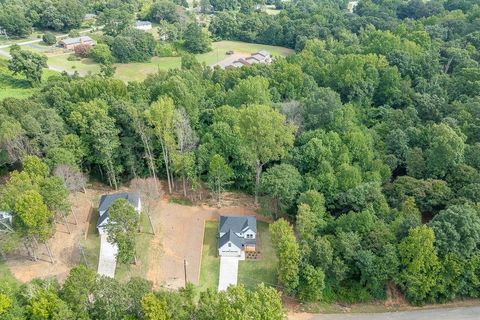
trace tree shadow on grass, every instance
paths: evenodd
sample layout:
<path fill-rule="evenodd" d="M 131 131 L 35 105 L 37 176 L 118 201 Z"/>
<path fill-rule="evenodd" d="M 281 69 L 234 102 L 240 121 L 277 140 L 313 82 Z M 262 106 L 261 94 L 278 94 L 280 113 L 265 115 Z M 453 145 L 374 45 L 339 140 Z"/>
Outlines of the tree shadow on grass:
<path fill-rule="evenodd" d="M 0 83 L 2 87 L 11 87 L 15 88 L 28 89 L 32 88 L 30 82 L 25 79 L 20 79 L 10 74 L 0 73 Z"/>

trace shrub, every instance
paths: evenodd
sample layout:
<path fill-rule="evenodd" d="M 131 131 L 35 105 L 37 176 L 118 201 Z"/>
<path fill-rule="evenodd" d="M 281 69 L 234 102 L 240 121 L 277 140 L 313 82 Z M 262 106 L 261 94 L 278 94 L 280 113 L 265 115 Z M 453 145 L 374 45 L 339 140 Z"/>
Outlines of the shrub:
<path fill-rule="evenodd" d="M 96 62 L 101 64 L 105 64 L 112 63 L 113 61 L 113 57 L 110 49 L 108 45 L 101 43 L 103 44 L 98 44 L 90 50 L 89 57 Z"/>
<path fill-rule="evenodd" d="M 48 45 L 52 45 L 56 43 L 56 37 L 53 33 L 49 32 L 43 34 L 42 39 L 44 43 Z"/>
<path fill-rule="evenodd" d="M 80 34 L 78 30 L 71 30 L 69 33 L 69 37 L 73 38 L 78 37 L 80 37 Z"/>
<path fill-rule="evenodd" d="M 80 44 L 76 46 L 75 46 L 74 50 L 76 55 L 79 57 L 84 58 L 88 57 L 91 49 L 91 45 L 87 44 Z"/>
<path fill-rule="evenodd" d="M 174 47 L 171 43 L 162 43 L 157 45 L 155 51 L 155 55 L 161 57 L 170 57 L 178 55 Z"/>

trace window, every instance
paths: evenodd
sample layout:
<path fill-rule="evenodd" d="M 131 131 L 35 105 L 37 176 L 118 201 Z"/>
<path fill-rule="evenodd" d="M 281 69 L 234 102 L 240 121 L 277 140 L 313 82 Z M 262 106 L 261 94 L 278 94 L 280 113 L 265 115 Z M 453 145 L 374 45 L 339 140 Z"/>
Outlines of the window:
<path fill-rule="evenodd" d="M 228 247 L 231 247 L 231 243 L 228 243 Z"/>
<path fill-rule="evenodd" d="M 251 234 L 247 234 L 247 238 L 249 239 L 253 238 L 253 235 Z"/>

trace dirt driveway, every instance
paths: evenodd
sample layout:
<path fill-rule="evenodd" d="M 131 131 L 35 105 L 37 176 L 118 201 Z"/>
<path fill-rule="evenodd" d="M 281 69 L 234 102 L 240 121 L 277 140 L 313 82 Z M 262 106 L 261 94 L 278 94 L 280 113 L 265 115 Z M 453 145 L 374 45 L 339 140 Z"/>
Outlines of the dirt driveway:
<path fill-rule="evenodd" d="M 219 215 L 244 215 L 255 214 L 252 208 L 233 206 L 219 209 L 208 206 L 187 206 L 170 203 L 163 199 L 155 209 L 152 219 L 157 231 L 157 236 L 155 236 L 151 243 L 149 252 L 151 256 L 148 258 L 149 264 L 147 279 L 152 281 L 155 287 L 162 286 L 173 289 L 179 288 L 184 286 L 184 260 L 186 261 L 187 281 L 198 285 L 199 280 L 204 228 L 204 221 L 218 219 Z"/>

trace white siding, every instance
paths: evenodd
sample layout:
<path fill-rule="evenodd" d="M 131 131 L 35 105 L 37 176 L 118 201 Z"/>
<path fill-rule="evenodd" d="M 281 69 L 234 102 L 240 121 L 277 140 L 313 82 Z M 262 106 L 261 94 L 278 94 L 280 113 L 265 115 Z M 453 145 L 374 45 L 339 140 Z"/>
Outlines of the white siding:
<path fill-rule="evenodd" d="M 219 249 L 219 254 L 220 256 L 231 257 L 236 257 L 241 255 L 241 249 L 236 246 L 231 242 L 230 241 L 226 243 L 221 247 Z M 229 246 L 230 243 L 230 248 Z"/>

